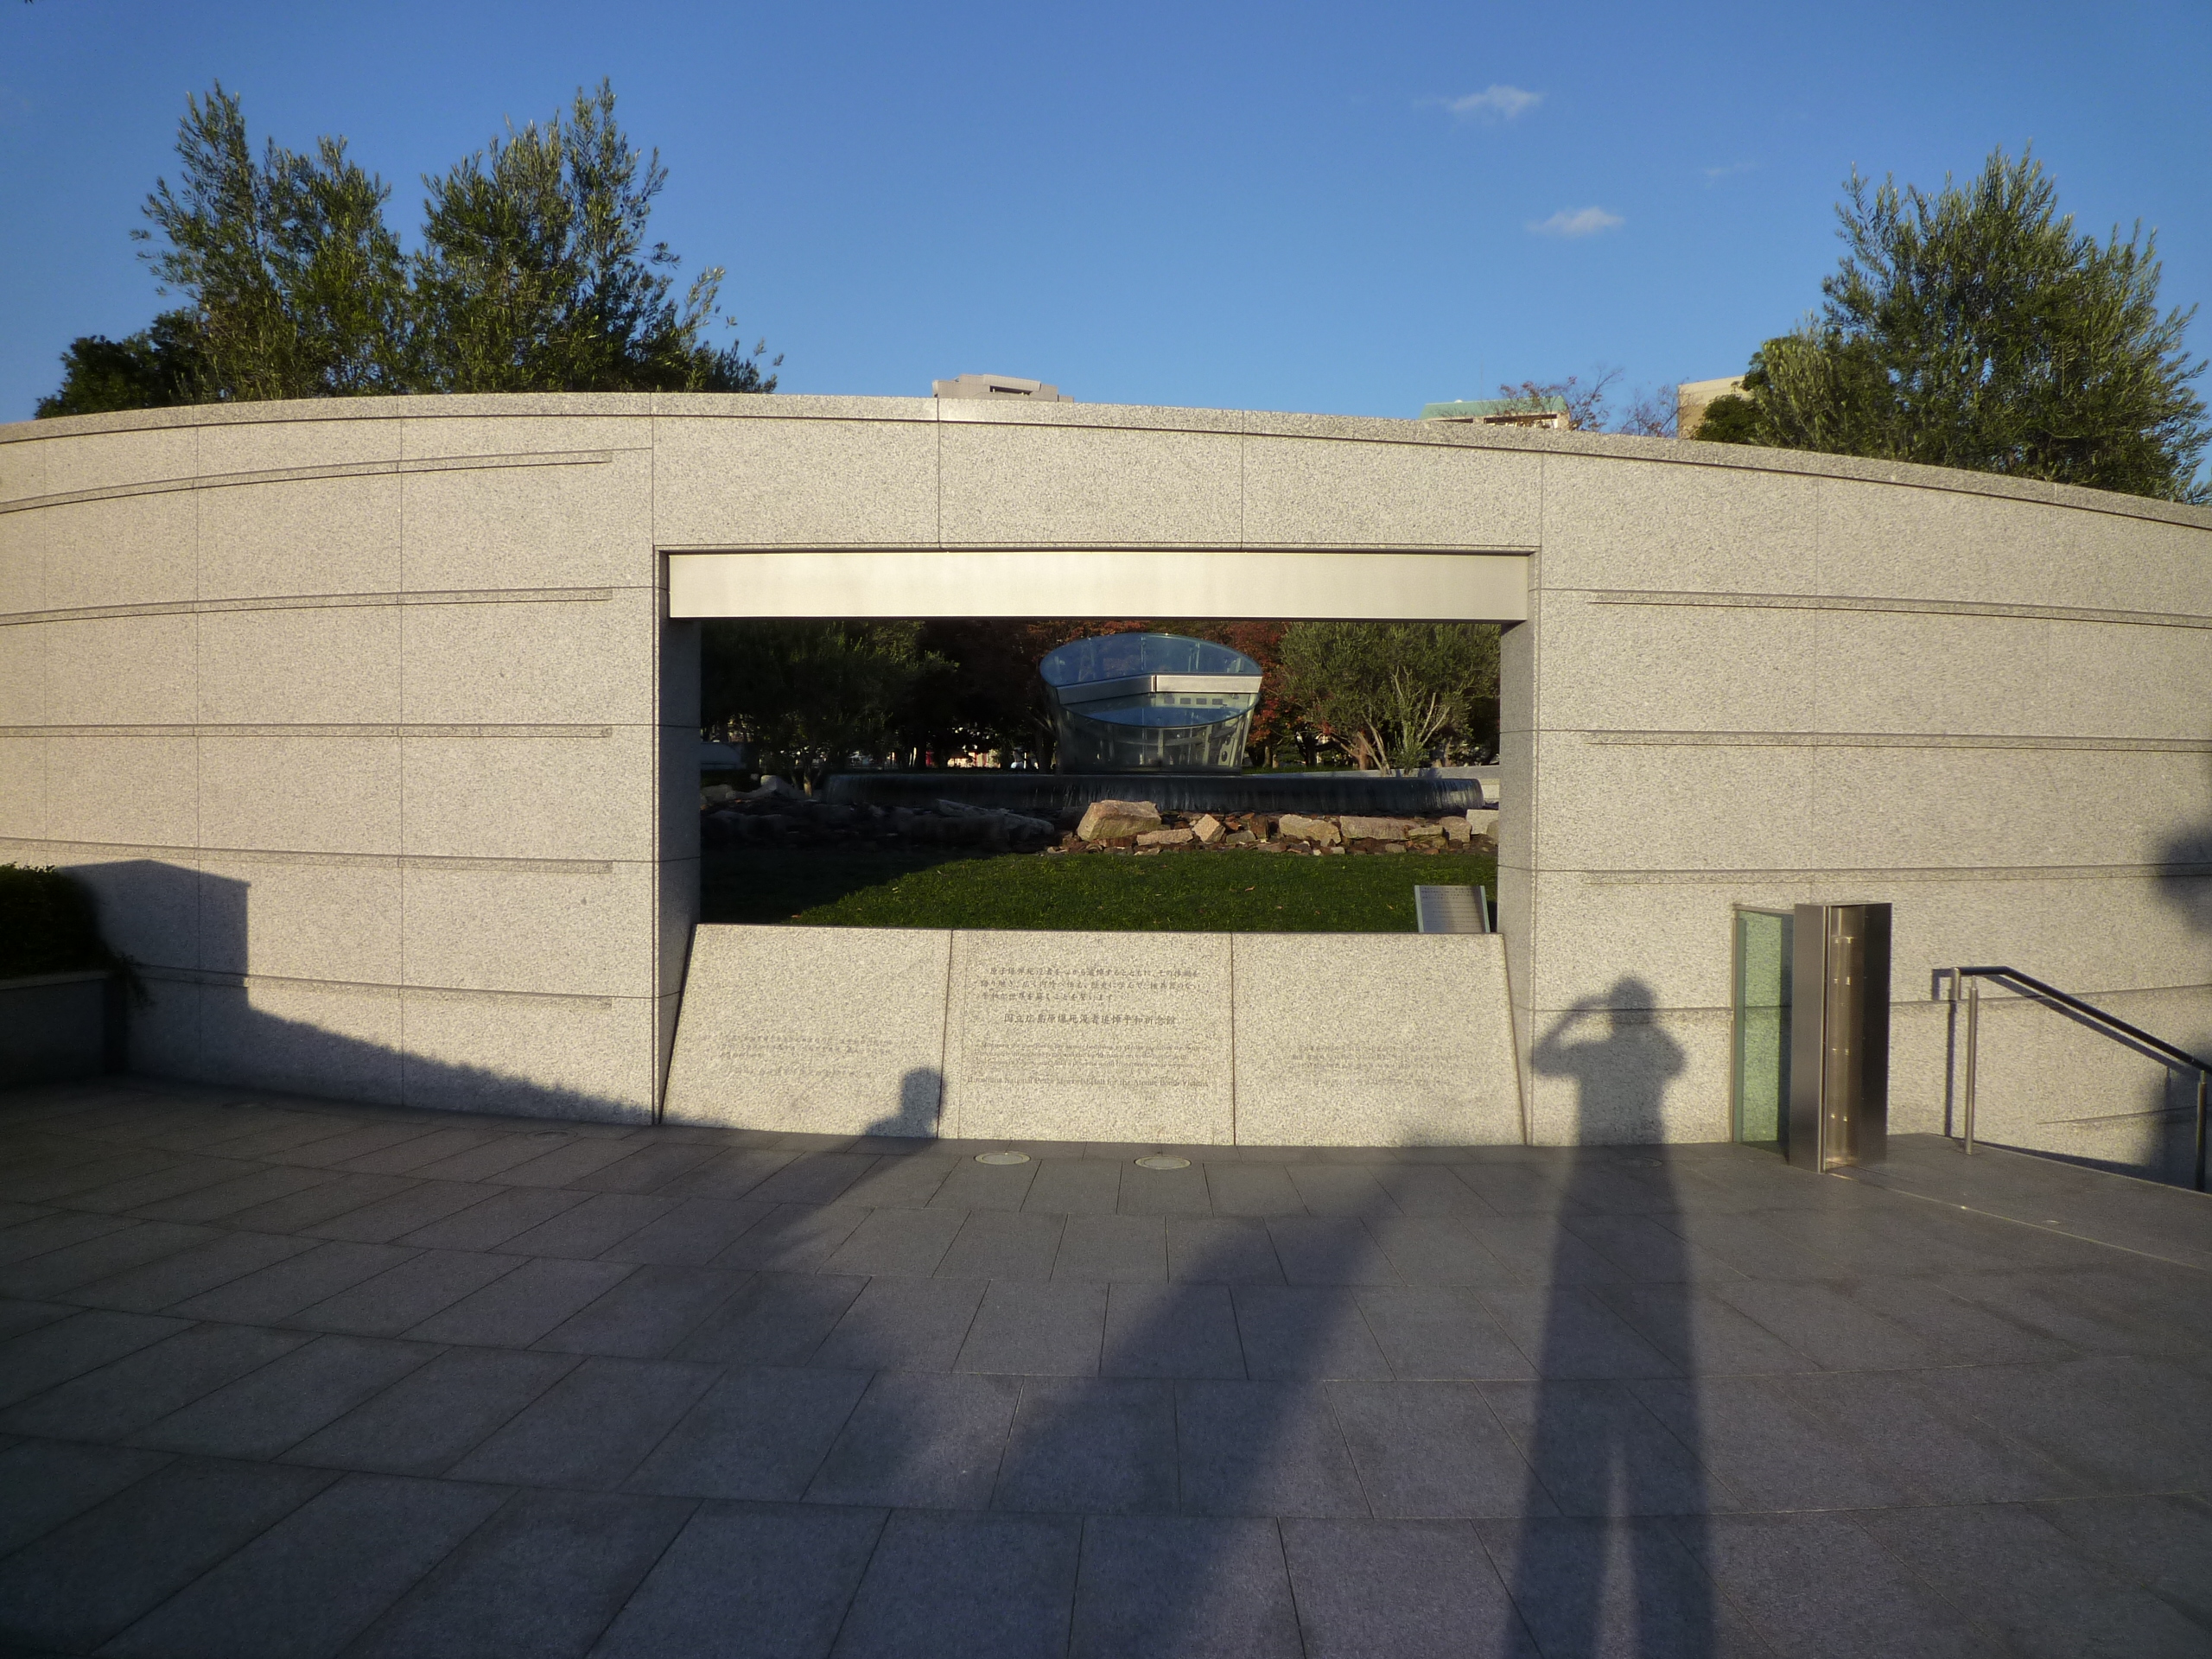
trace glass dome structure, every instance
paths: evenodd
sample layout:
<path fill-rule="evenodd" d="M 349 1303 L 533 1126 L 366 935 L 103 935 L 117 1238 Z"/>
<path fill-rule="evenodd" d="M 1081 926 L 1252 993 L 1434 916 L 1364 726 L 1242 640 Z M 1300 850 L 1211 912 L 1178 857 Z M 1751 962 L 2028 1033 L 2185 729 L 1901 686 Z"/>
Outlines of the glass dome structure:
<path fill-rule="evenodd" d="M 1052 707 L 1058 741 L 1058 770 L 1065 772 L 1236 771 L 1242 763 L 1252 714 L 1259 699 L 1262 671 L 1258 663 L 1227 646 L 1187 637 L 1132 632 L 1096 637 L 1063 645 L 1042 658 L 1039 671 Z"/>

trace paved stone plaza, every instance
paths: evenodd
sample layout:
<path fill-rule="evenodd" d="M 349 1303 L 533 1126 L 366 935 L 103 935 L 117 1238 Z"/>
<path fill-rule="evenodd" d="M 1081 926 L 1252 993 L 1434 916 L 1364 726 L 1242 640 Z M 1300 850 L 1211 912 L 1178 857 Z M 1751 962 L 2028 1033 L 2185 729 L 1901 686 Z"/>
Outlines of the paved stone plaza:
<path fill-rule="evenodd" d="M 1751 1147 L 1325 1151 L 1195 1148 L 1185 1171 L 1135 1167 L 1146 1147 L 1036 1145 L 1024 1166 L 978 1166 L 979 1146 L 546 1122 L 358 1107 L 130 1080 L 0 1097 L 0 1648 L 7 1652 L 308 1659 L 314 1656 L 1071 1655 L 2187 1655 L 2212 1649 L 2212 1202 L 2058 1164 L 1909 1137 L 1863 1179 L 1815 1178 Z"/>

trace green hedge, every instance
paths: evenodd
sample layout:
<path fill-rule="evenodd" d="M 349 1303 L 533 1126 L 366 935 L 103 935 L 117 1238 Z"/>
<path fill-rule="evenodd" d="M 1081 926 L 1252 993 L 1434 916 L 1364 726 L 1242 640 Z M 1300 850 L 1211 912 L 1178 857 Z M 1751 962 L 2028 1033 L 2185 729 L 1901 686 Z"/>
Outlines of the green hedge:
<path fill-rule="evenodd" d="M 93 896 L 85 887 L 67 874 L 50 868 L 22 867 L 0 863 L 0 979 L 96 969 L 116 969 L 123 964 L 100 938 Z"/>

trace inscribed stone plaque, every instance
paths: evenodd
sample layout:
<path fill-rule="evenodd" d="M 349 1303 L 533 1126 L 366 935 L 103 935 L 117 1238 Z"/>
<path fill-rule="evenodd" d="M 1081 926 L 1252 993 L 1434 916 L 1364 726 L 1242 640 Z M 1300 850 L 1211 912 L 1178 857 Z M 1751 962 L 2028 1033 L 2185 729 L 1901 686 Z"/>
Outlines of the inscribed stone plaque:
<path fill-rule="evenodd" d="M 1506 1144 L 1522 1141 L 1519 1090 L 1501 937 L 1495 935 L 1235 935 L 1238 1144 L 1380 1146 Z"/>
<path fill-rule="evenodd" d="M 1229 935 L 963 931 L 953 936 L 951 1006 L 946 1047 L 945 1134 L 952 1136 L 1165 1143 L 1227 1143 L 1233 1134 Z"/>
<path fill-rule="evenodd" d="M 925 1136 L 938 1133 L 947 972 L 951 935 L 942 931 L 702 925 L 696 932 L 665 1100 L 664 1121 L 800 1132 Z"/>

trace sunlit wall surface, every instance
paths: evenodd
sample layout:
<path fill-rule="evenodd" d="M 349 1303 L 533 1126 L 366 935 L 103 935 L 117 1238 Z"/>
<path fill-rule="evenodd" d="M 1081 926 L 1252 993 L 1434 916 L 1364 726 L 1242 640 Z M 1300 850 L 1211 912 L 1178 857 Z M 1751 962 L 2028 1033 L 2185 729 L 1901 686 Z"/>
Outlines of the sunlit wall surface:
<path fill-rule="evenodd" d="M 1208 640 L 1148 632 L 1116 634 L 1071 642 L 1044 657 L 1039 669 L 1052 705 L 1058 738 L 1058 769 L 1064 772 L 1234 771 L 1240 766 L 1261 685 L 1262 667 L 1243 653 Z"/>

